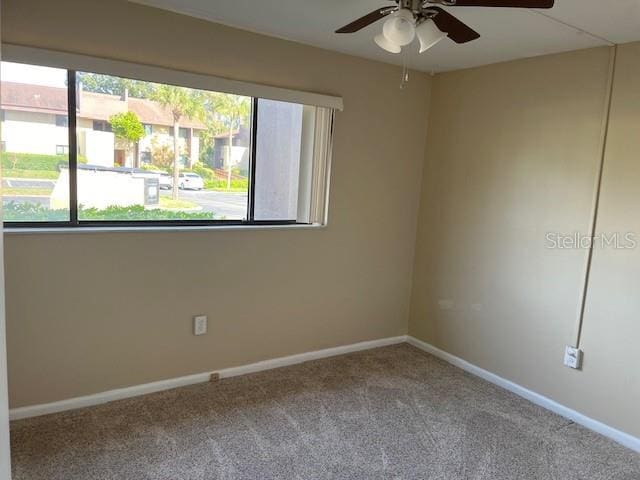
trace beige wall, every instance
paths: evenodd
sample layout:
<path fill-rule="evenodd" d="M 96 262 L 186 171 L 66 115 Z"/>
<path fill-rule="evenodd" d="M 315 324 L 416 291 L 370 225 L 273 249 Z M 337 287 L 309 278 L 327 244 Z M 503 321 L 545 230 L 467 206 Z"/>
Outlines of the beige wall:
<path fill-rule="evenodd" d="M 7 369 L 5 315 L 4 268 L 3 264 L 0 264 L 0 480 L 10 480 L 11 474 L 10 458 L 9 411 L 7 384 Z M 2 237 L 0 237 L 0 257 L 3 257 L 4 249 L 4 242 Z M 2 205 L 0 205 L 0 220 L 2 217 Z M 3 186 L 0 183 L 0 194 Z M 0 164 L 0 174 L 2 168 Z"/>
<path fill-rule="evenodd" d="M 15 407 L 44 402 L 315 349 L 406 333 L 412 271 L 414 283 L 408 332 L 469 361 L 632 434 L 640 436 L 639 387 L 640 302 L 637 292 L 640 251 L 596 251 L 583 334 L 584 370 L 579 372 L 562 367 L 563 346 L 574 342 L 586 256 L 586 251 L 546 249 L 546 232 L 588 232 L 604 116 L 610 51 L 604 48 L 536 58 L 439 75 L 433 84 L 433 106 L 429 109 L 430 79 L 416 73 L 405 91 L 399 91 L 397 68 L 215 25 L 122 2 L 5 0 L 3 12 L 4 41 L 140 62 L 343 96 L 346 108 L 337 118 L 329 228 L 323 230 L 229 231 L 190 233 L 132 233 L 58 235 L 11 235 L 6 238 L 7 298 L 11 405 Z M 640 44 L 620 47 L 605 168 L 599 231 L 640 231 L 636 210 L 640 172 L 638 166 L 640 106 Z M 210 334 L 197 338 L 191 335 L 190 315 L 203 312 L 210 316 Z M 420 213 L 418 207 L 427 111 L 430 115 Z M 413 268 L 416 217 L 419 225 Z"/>
<path fill-rule="evenodd" d="M 640 437 L 640 303 L 640 244 L 633 250 L 598 249 L 594 254 L 583 333 L 582 345 L 586 353 L 584 377 L 574 384 L 578 408 L 635 435 Z M 640 216 L 638 207 L 640 203 L 640 42 L 619 46 L 613 94 L 597 229 L 597 233 L 634 232 L 636 241 L 640 241 Z"/>
<path fill-rule="evenodd" d="M 10 402 L 14 408 L 172 377 L 217 369 L 295 353 L 406 333 L 416 224 L 430 85 L 427 75 L 414 74 L 407 90 L 400 91 L 398 68 L 249 33 L 121 1 L 79 0 L 4 0 L 2 13 L 3 41 L 157 65 L 280 86 L 344 96 L 345 110 L 337 115 L 329 226 L 325 229 L 305 230 L 220 231 L 192 233 L 134 233 L 47 235 L 8 235 L 5 245 Z M 191 335 L 191 314 L 209 314 L 209 334 L 203 338 Z"/>
<path fill-rule="evenodd" d="M 608 47 L 506 63 L 440 75 L 434 80 L 421 203 L 409 333 L 460 357 L 631 434 L 640 435 L 640 349 L 636 346 L 640 335 L 640 300 L 637 293 L 640 250 L 596 252 L 583 335 L 584 371 L 575 371 L 562 366 L 563 346 L 574 343 L 587 252 L 583 250 L 548 250 L 545 233 L 588 232 L 600 153 L 610 55 Z M 599 231 L 640 232 L 638 214 L 640 170 L 638 166 L 640 111 L 640 44 L 621 46 L 616 78 Z"/>

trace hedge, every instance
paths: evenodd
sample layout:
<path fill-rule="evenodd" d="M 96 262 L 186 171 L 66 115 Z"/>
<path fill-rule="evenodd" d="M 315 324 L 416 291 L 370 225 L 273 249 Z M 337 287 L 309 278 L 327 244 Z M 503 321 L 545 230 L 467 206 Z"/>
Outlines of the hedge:
<path fill-rule="evenodd" d="M 116 221 L 161 220 L 212 220 L 217 218 L 213 213 L 197 212 L 188 212 L 160 209 L 145 209 L 142 205 L 127 207 L 121 207 L 113 206 L 102 209 L 80 207 L 79 216 L 81 220 Z M 8 202 L 4 206 L 3 213 L 4 221 L 14 222 L 27 221 L 69 221 L 69 212 L 63 209 L 51 210 L 40 204 Z"/>
<path fill-rule="evenodd" d="M 205 189 L 216 189 L 223 190 L 227 189 L 227 181 L 228 180 L 224 179 L 217 178 L 213 180 L 205 180 Z M 247 179 L 231 179 L 231 190 L 248 190 L 249 183 Z"/>
<path fill-rule="evenodd" d="M 10 170 L 22 170 L 45 171 L 58 171 L 60 165 L 68 165 L 68 155 L 47 155 L 27 153 L 2 152 L 2 168 Z M 78 156 L 78 163 L 87 163 L 86 157 Z"/>

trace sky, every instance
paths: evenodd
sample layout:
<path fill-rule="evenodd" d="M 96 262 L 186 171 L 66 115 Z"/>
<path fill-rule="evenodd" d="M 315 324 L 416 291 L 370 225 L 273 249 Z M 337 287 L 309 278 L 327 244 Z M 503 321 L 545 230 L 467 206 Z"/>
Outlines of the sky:
<path fill-rule="evenodd" d="M 2 62 L 1 67 L 1 77 L 2 81 L 16 82 L 37 85 L 59 87 L 66 87 L 67 74 L 66 70 L 47 67 L 43 67 L 9 62 Z"/>

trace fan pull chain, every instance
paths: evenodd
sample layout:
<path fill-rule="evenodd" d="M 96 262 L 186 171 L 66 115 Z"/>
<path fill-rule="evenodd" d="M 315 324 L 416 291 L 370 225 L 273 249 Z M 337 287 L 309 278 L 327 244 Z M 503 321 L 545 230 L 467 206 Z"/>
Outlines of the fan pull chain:
<path fill-rule="evenodd" d="M 409 50 L 408 48 L 404 48 L 402 53 L 403 61 L 402 76 L 401 78 L 400 89 L 403 90 L 408 82 L 409 82 L 409 73 L 408 60 Z"/>

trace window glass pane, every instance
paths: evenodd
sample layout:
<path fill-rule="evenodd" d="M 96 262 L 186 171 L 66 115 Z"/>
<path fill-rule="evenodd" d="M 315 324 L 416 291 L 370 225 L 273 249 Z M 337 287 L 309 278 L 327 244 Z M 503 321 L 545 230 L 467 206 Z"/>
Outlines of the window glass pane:
<path fill-rule="evenodd" d="M 1 63 L 2 152 L 2 197 L 4 208 L 4 220 L 12 222 L 69 221 L 68 103 L 66 70 L 6 62 Z"/>
<path fill-rule="evenodd" d="M 255 212 L 255 220 L 296 220 L 298 216 L 298 202 L 300 182 L 301 158 L 303 151 L 303 119 L 306 107 L 302 105 L 278 101 L 259 99 L 258 108 L 256 151 Z"/>
<path fill-rule="evenodd" d="M 247 218 L 247 212 L 251 99 L 247 97 L 146 82 L 105 75 L 78 72 L 77 138 L 79 155 L 87 160 L 78 170 L 79 219 L 105 221 L 183 220 L 242 220 Z"/>

